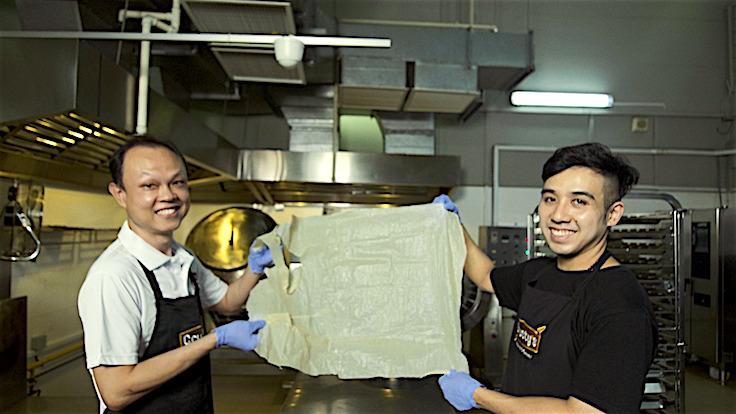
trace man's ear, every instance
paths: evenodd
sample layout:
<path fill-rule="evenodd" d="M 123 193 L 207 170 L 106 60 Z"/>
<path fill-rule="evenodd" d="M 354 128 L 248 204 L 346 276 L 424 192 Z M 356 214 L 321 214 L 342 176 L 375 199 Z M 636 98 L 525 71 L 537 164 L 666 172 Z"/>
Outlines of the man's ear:
<path fill-rule="evenodd" d="M 126 202 L 126 194 L 124 189 L 113 182 L 108 183 L 108 189 L 109 193 L 113 196 L 116 201 L 122 208 L 126 208 L 127 203 Z"/>
<path fill-rule="evenodd" d="M 609 208 L 607 215 L 607 226 L 610 227 L 615 226 L 620 220 L 624 213 L 624 203 L 620 200 L 613 203 Z"/>

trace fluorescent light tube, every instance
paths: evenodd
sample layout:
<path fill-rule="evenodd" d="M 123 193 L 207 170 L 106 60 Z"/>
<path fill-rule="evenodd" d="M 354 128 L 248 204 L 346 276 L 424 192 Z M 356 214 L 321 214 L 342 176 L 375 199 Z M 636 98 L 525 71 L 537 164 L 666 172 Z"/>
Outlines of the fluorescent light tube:
<path fill-rule="evenodd" d="M 511 94 L 511 104 L 515 106 L 534 106 L 557 107 L 607 108 L 610 108 L 613 104 L 613 98 L 610 94 L 588 93 L 573 93 L 551 92 L 513 91 Z"/>

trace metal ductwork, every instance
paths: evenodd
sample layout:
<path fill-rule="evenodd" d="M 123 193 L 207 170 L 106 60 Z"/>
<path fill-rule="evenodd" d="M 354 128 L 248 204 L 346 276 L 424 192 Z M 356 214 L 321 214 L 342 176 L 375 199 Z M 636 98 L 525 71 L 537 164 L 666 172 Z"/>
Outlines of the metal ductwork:
<path fill-rule="evenodd" d="M 337 101 L 345 97 L 351 90 L 327 86 L 269 87 L 267 94 L 274 111 L 284 116 L 290 128 L 289 151 L 239 149 L 206 127 L 183 109 L 153 90 L 149 94 L 148 135 L 171 141 L 181 149 L 190 163 L 190 177 L 196 189 L 192 194 L 194 201 L 249 203 L 325 202 L 411 204 L 430 201 L 436 195 L 460 184 L 460 163 L 458 157 L 434 156 L 434 118 L 432 114 L 386 112 L 382 117 L 381 129 L 385 137 L 384 153 L 363 153 L 339 151 L 337 128 Z M 102 190 L 108 182 L 107 165 L 111 154 L 128 139 L 135 126 L 136 104 L 136 79 L 128 72 L 105 57 L 88 42 L 76 40 L 0 38 L 0 54 L 4 57 L 0 70 L 0 101 L 11 104 L 0 106 L 0 174 L 27 176 L 49 181 L 64 182 Z M 364 96 L 366 100 L 377 88 L 395 89 L 392 104 L 382 107 L 389 111 L 415 109 L 419 111 L 435 109 L 422 106 L 422 102 L 432 101 L 438 96 L 421 95 L 440 82 L 429 68 L 433 65 L 443 65 L 443 77 L 452 72 L 456 85 L 445 79 L 442 101 L 446 102 L 453 89 L 466 89 L 461 94 L 477 98 L 477 68 L 456 67 L 449 63 L 412 62 L 409 83 L 406 61 L 397 63 L 393 57 L 370 56 L 353 59 L 371 76 L 373 70 L 384 71 Z M 290 8 L 282 9 L 266 20 L 283 22 L 258 29 L 264 21 L 236 13 L 226 4 L 258 8 L 272 2 L 225 1 L 219 2 L 186 0 L 181 3 L 200 31 L 236 32 L 222 25 L 233 25 L 253 33 L 260 31 L 294 32 L 288 22 L 292 17 Z M 211 48 L 232 80 L 247 80 L 236 73 L 239 66 L 271 75 L 270 69 L 227 57 L 241 51 L 210 44 Z M 54 28 L 79 31 L 78 20 L 72 19 Z M 213 10 L 224 4 L 230 15 L 226 19 Z M 382 108 L 374 104 L 387 101 L 380 97 L 365 107 L 371 109 Z M 350 62 L 352 56 L 346 53 L 342 63 Z M 367 59 L 378 63 L 372 66 L 363 64 Z M 25 28 L 39 30 L 39 23 Z M 359 70 L 354 84 L 361 84 Z M 467 75 L 459 76 L 454 71 L 464 71 Z M 60 2 L 69 7 L 75 2 Z"/>
<path fill-rule="evenodd" d="M 183 0 L 182 4 L 197 30 L 204 33 L 261 34 L 296 34 L 296 30 L 291 3 L 286 2 L 237 0 Z M 230 45 L 213 43 L 208 46 L 231 80 L 274 83 L 306 84 L 303 64 L 299 62 L 294 68 L 284 68 L 276 62 L 273 48 L 245 47 L 234 47 Z"/>
<path fill-rule="evenodd" d="M 0 105 L 0 162 L 3 174 L 27 176 L 103 189 L 109 180 L 107 166 L 111 154 L 130 137 L 126 131 L 133 130 L 135 114 L 135 80 L 133 76 L 101 55 L 98 51 L 83 42 L 71 40 L 0 39 L 0 53 L 3 57 L 3 64 L 0 70 L 0 101 L 8 104 Z M 237 153 L 236 149 L 174 104 L 155 92 L 151 92 L 149 110 L 151 115 L 150 134 L 159 138 L 170 140 L 183 151 L 191 165 L 190 175 L 195 183 L 200 180 L 234 179 L 237 175 Z"/>
<path fill-rule="evenodd" d="M 400 154 L 435 155 L 435 125 L 433 113 L 412 113 L 378 112 L 377 117 L 383 133 L 384 143 L 384 151 L 388 154 Z"/>
<path fill-rule="evenodd" d="M 302 152 L 327 151 L 333 151 L 335 147 L 334 131 L 335 125 L 335 113 L 333 105 L 319 107 L 291 106 L 286 106 L 280 107 L 289 126 L 290 131 L 289 146 L 289 151 Z"/>
<path fill-rule="evenodd" d="M 239 157 L 239 182 L 229 182 L 198 189 L 199 196 L 206 200 L 225 199 L 271 204 L 282 202 L 321 202 L 410 204 L 428 202 L 435 196 L 460 184 L 460 160 L 454 156 L 434 156 L 434 114 L 378 112 L 384 143 L 383 152 L 369 153 L 338 151 L 338 138 L 335 133 L 334 87 L 330 86 L 302 87 L 297 94 L 286 88 L 270 88 L 270 94 L 281 109 L 290 129 L 289 151 L 267 150 L 241 150 Z"/>
<path fill-rule="evenodd" d="M 341 108 L 370 109 L 413 112 L 463 113 L 479 101 L 482 89 L 508 90 L 533 71 L 531 34 L 513 34 L 450 28 L 413 27 L 372 24 L 342 23 L 338 27 L 340 35 L 353 36 L 380 36 L 392 39 L 392 48 L 383 50 L 360 50 L 345 48 L 340 50 L 339 104 Z"/>

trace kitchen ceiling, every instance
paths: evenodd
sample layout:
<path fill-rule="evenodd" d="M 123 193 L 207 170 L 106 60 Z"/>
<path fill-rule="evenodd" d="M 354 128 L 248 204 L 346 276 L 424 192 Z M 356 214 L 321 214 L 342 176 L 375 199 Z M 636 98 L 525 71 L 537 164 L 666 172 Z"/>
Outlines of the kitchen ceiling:
<path fill-rule="evenodd" d="M 484 28 L 472 30 L 447 28 L 387 26 L 379 24 L 359 24 L 340 22 L 330 15 L 336 11 L 329 1 L 305 0 L 285 2 L 236 0 L 182 0 L 180 32 L 276 34 L 316 34 L 391 38 L 394 44 L 390 50 L 306 47 L 304 61 L 291 69 L 285 69 L 273 61 L 273 49 L 260 47 L 235 47 L 219 44 L 182 48 L 178 54 L 170 47 L 154 42 L 152 64 L 156 69 L 165 95 L 186 108 L 213 109 L 211 102 L 233 90 L 233 84 L 244 83 L 255 86 L 227 104 L 228 115 L 279 113 L 269 97 L 268 85 L 338 84 L 338 106 L 349 109 L 460 113 L 478 105 L 482 89 L 508 90 L 533 70 L 530 34 L 495 33 Z M 104 1 L 78 0 L 82 30 L 120 31 L 122 26 L 115 17 L 126 4 L 124 0 Z M 167 12 L 171 7 L 171 0 L 133 1 L 128 4 L 128 9 Z M 135 42 L 122 43 L 119 61 L 134 73 L 137 66 L 137 48 Z M 126 20 L 125 31 L 140 31 L 140 21 Z M 109 41 L 105 46 L 110 57 L 118 57 L 118 46 Z M 447 80 L 463 78 L 463 83 L 446 84 Z"/>
<path fill-rule="evenodd" d="M 459 114 L 479 105 L 482 88 L 507 89 L 531 72 L 531 34 L 510 35 L 451 28 L 413 28 L 336 22 L 320 10 L 321 1 L 270 2 L 184 0 L 179 32 L 224 32 L 321 34 L 390 38 L 395 46 L 387 50 L 309 47 L 297 68 L 285 69 L 274 62 L 272 48 L 152 42 L 151 83 L 154 87 L 149 96 L 149 134 L 174 141 L 186 154 L 194 167 L 190 172 L 197 185 L 194 199 L 272 202 L 340 202 L 405 204 L 428 201 L 440 192 L 460 184 L 458 157 L 434 157 L 432 131 L 422 131 L 424 156 L 336 152 L 335 127 L 326 128 L 317 144 L 313 126 L 322 123 L 321 114 L 328 108 L 335 118 L 342 110 L 385 111 Z M 19 55 L 1 76 L 0 94 L 15 97 L 16 105 L 0 109 L 0 157 L 17 167 L 17 173 L 39 174 L 37 162 L 24 169 L 19 156 L 92 173 L 57 174 L 46 168 L 45 178 L 78 176 L 77 183 L 100 187 L 108 157 L 133 128 L 135 74 L 138 64 L 138 42 L 0 39 L 0 48 Z M 169 12 L 170 0 L 90 1 L 16 0 L 22 30 L 141 31 L 138 20 L 126 20 L 124 29 L 115 17 L 121 9 Z M 289 148 L 332 148 L 332 152 L 301 155 L 286 151 L 262 152 L 239 149 L 191 115 L 190 110 L 228 117 L 271 113 L 301 127 L 291 132 Z M 317 168 L 332 171 L 328 178 L 311 179 L 303 166 L 325 154 L 332 156 Z M 23 64 L 34 55 L 58 70 L 50 71 Z M 255 176 L 243 166 L 246 158 L 263 167 Z M 37 6 L 41 3 L 53 4 L 57 10 Z M 405 145 L 400 143 L 394 151 L 401 152 Z M 403 139 L 399 123 L 397 139 Z"/>

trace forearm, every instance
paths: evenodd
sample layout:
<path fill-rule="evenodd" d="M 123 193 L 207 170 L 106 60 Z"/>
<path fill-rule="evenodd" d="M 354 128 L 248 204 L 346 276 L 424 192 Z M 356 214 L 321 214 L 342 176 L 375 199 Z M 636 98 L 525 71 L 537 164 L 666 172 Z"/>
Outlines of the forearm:
<path fill-rule="evenodd" d="M 473 399 L 483 408 L 497 414 L 534 413 L 538 413 L 542 414 L 546 413 L 555 414 L 563 413 L 580 414 L 601 414 L 602 412 L 591 406 L 583 402 L 572 397 L 565 399 L 532 396 L 524 397 L 517 397 L 484 388 L 477 388 L 473 394 Z"/>
<path fill-rule="evenodd" d="M 100 366 L 93 369 L 94 377 L 101 395 L 106 405 L 113 411 L 119 411 L 189 368 L 215 348 L 217 340 L 214 334 L 208 334 L 202 338 L 187 345 L 146 360 L 135 365 L 121 366 Z"/>
<path fill-rule="evenodd" d="M 490 279 L 490 274 L 495 264 L 480 248 L 472 239 L 463 225 L 463 231 L 467 253 L 464 268 L 466 274 L 478 287 L 487 292 L 493 292 L 493 288 Z"/>
<path fill-rule="evenodd" d="M 213 309 L 222 314 L 231 314 L 239 312 L 247 299 L 252 289 L 257 283 L 260 277 L 260 275 L 253 273 L 250 268 L 246 268 L 245 274 L 234 282 L 229 285 L 226 294 L 222 300 L 213 307 Z"/>

